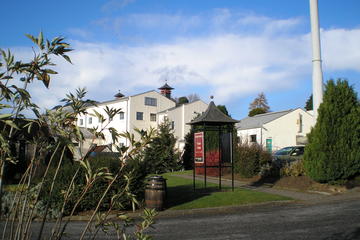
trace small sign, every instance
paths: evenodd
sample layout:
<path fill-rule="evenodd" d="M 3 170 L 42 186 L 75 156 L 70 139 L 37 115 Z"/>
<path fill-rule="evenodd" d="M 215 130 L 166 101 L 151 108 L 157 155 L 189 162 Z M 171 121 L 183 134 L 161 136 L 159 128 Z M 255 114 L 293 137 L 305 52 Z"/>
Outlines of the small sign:
<path fill-rule="evenodd" d="M 194 156 L 195 162 L 202 163 L 204 162 L 204 133 L 202 132 L 198 132 L 194 134 Z"/>

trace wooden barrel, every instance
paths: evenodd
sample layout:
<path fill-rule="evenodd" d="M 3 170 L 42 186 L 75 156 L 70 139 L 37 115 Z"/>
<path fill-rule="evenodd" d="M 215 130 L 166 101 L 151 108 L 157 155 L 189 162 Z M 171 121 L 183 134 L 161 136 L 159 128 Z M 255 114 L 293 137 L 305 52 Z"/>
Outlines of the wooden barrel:
<path fill-rule="evenodd" d="M 147 184 L 146 183 L 145 196 L 145 203 L 146 207 L 151 209 L 155 209 L 159 211 L 163 210 L 165 204 L 166 192 L 166 179 L 165 179 L 161 176 L 155 176 L 149 178 Z"/>

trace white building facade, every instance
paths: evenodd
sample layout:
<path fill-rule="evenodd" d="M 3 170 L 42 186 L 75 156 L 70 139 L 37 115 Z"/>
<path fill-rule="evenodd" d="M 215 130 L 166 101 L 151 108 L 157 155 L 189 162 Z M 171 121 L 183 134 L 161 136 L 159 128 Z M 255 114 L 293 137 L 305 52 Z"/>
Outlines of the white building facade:
<path fill-rule="evenodd" d="M 134 130 L 136 128 L 146 130 L 151 127 L 156 128 L 158 123 L 158 112 L 175 107 L 175 102 L 169 98 L 153 90 L 128 97 L 122 96 L 110 101 L 99 103 L 95 106 L 91 106 L 87 108 L 87 114 L 78 116 L 77 125 L 86 128 L 97 128 L 97 131 L 103 130 L 105 136 L 104 145 L 112 143 L 112 139 L 108 128 L 115 128 L 119 133 L 126 132 L 134 133 L 136 137 L 139 137 Z M 121 109 L 120 113 L 115 116 L 110 123 L 105 112 L 105 107 L 112 108 Z M 105 117 L 106 121 L 102 123 L 99 120 L 95 115 L 95 111 L 101 114 Z M 125 138 L 119 138 L 119 145 L 129 146 L 129 144 Z"/>
<path fill-rule="evenodd" d="M 312 114 L 300 108 L 278 112 L 273 112 L 256 115 L 252 117 L 248 117 L 241 120 L 236 125 L 238 137 L 239 137 L 241 142 L 257 143 L 265 147 L 270 151 L 275 151 L 283 147 L 299 145 L 305 145 L 307 142 L 306 136 L 310 131 L 314 123 Z"/>
<path fill-rule="evenodd" d="M 174 131 L 174 135 L 177 139 L 177 148 L 181 150 L 185 147 L 185 136 L 189 133 L 191 126 L 186 123 L 191 122 L 194 118 L 206 111 L 208 104 L 207 104 L 201 100 L 198 100 L 193 102 L 180 105 L 180 106 L 168 109 L 164 111 L 158 113 L 159 119 L 159 124 L 160 124 L 167 120 L 171 123 L 173 131 Z"/>

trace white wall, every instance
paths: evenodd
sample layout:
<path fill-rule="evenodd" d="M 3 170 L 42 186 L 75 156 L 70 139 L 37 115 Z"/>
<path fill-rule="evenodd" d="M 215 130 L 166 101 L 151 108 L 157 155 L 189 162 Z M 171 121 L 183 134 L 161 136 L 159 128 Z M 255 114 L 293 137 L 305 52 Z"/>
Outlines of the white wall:
<path fill-rule="evenodd" d="M 175 102 L 154 91 L 150 91 L 143 94 L 136 95 L 131 97 L 130 104 L 130 122 L 129 131 L 134 133 L 133 129 L 135 128 L 147 130 L 151 127 L 156 128 L 158 120 L 158 116 L 156 116 L 156 121 L 150 121 L 150 114 L 157 114 L 157 113 L 176 106 Z M 157 99 L 157 106 L 151 106 L 145 105 L 145 97 L 149 97 Z M 137 112 L 143 112 L 143 120 L 137 120 L 136 117 Z"/>
<path fill-rule="evenodd" d="M 97 127 L 97 131 L 100 131 L 104 128 L 103 132 L 105 136 L 105 140 L 103 144 L 108 144 L 112 143 L 111 133 L 107 130 L 110 128 L 114 128 L 120 133 L 128 130 L 128 125 L 127 120 L 129 112 L 128 111 L 128 100 L 126 97 L 125 99 L 121 99 L 99 104 L 98 106 L 92 106 L 87 109 L 87 115 L 80 115 L 78 118 L 78 126 L 88 128 L 92 128 Z M 104 110 L 106 106 L 109 108 L 121 109 L 122 112 L 124 112 L 124 119 L 120 119 L 120 114 L 117 114 L 109 123 L 107 115 Z M 101 123 L 95 115 L 94 110 L 103 115 L 106 120 L 104 123 Z M 123 138 L 119 138 L 119 144 L 121 143 L 127 146 L 127 141 Z M 83 125 L 80 124 L 81 119 L 83 119 Z M 90 118 L 92 119 L 92 123 L 89 122 Z"/>
<path fill-rule="evenodd" d="M 238 137 L 239 137 L 241 142 L 246 143 L 244 142 L 250 143 L 251 141 L 251 135 L 256 135 L 256 141 L 258 144 L 262 144 L 261 141 L 261 128 L 252 128 L 254 129 L 239 130 L 237 131 Z"/>
<path fill-rule="evenodd" d="M 177 148 L 182 150 L 185 144 L 184 139 L 186 135 L 190 130 L 191 126 L 187 124 L 193 120 L 197 116 L 206 110 L 209 105 L 204 102 L 200 100 L 194 102 L 182 105 L 174 109 L 159 114 L 159 123 L 165 122 L 164 121 L 165 116 L 170 122 L 174 122 L 174 135 L 177 139 Z"/>
<path fill-rule="evenodd" d="M 298 144 L 296 140 L 297 136 L 301 136 L 306 137 L 307 133 L 309 133 L 313 124 L 313 116 L 301 109 L 297 109 L 279 118 L 264 125 L 263 132 L 264 140 L 271 137 L 272 141 L 273 151 L 287 146 L 293 146 Z"/>
<path fill-rule="evenodd" d="M 134 128 L 143 129 L 145 130 L 151 127 L 157 128 L 157 119 L 154 121 L 150 121 L 150 114 L 156 114 L 161 111 L 171 108 L 175 106 L 175 102 L 163 96 L 155 91 L 150 91 L 141 94 L 102 103 L 98 104 L 98 106 L 92 106 L 87 109 L 87 114 L 78 116 L 77 124 L 82 127 L 89 128 L 97 127 L 98 131 L 104 128 L 105 139 L 104 144 L 108 144 L 112 143 L 111 133 L 107 130 L 110 128 L 115 128 L 120 133 L 127 131 L 131 133 L 135 133 Z M 102 125 L 97 117 L 93 116 L 95 110 L 101 114 L 107 119 L 107 116 L 104 110 L 106 106 L 112 108 L 120 109 L 124 114 L 124 119 L 120 119 L 120 114 L 117 114 L 110 123 L 106 120 Z M 157 106 L 151 106 L 145 105 L 145 97 L 148 97 L 157 99 Z M 143 112 L 143 120 L 136 120 L 136 112 Z M 123 144 L 127 146 L 129 144 L 125 138 L 119 138 L 119 144 Z M 92 119 L 92 123 L 88 122 L 91 117 Z M 80 123 L 82 118 L 83 124 L 81 125 Z M 140 137 L 135 134 L 136 138 Z"/>
<path fill-rule="evenodd" d="M 297 137 L 305 137 L 310 131 L 313 125 L 313 116 L 304 110 L 299 108 L 281 117 L 263 125 L 262 128 L 256 128 L 236 131 L 242 142 L 246 140 L 250 143 L 250 135 L 257 135 L 257 143 L 261 145 L 266 146 L 266 139 L 272 139 L 272 150 L 275 151 L 279 149 L 287 146 L 291 146 L 298 145 Z"/>

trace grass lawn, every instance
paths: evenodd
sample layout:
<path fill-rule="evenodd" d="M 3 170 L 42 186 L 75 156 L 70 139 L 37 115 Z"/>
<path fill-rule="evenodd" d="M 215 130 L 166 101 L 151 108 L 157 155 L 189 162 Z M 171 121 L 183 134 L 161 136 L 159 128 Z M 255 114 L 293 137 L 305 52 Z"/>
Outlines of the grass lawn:
<path fill-rule="evenodd" d="M 207 183 L 207 189 L 204 189 L 204 184 L 200 181 L 196 181 L 196 192 L 193 191 L 193 181 L 190 179 L 186 179 L 178 177 L 172 176 L 172 173 L 168 173 L 163 175 L 167 180 L 167 189 L 166 208 L 169 209 L 178 210 L 199 208 L 218 207 L 223 206 L 240 205 L 254 203 L 258 203 L 270 201 L 289 200 L 292 200 L 286 197 L 270 194 L 250 190 L 237 188 L 232 192 L 230 187 L 223 187 L 223 191 L 218 191 L 218 184 Z M 178 174 L 181 172 L 177 172 L 174 174 Z"/>

